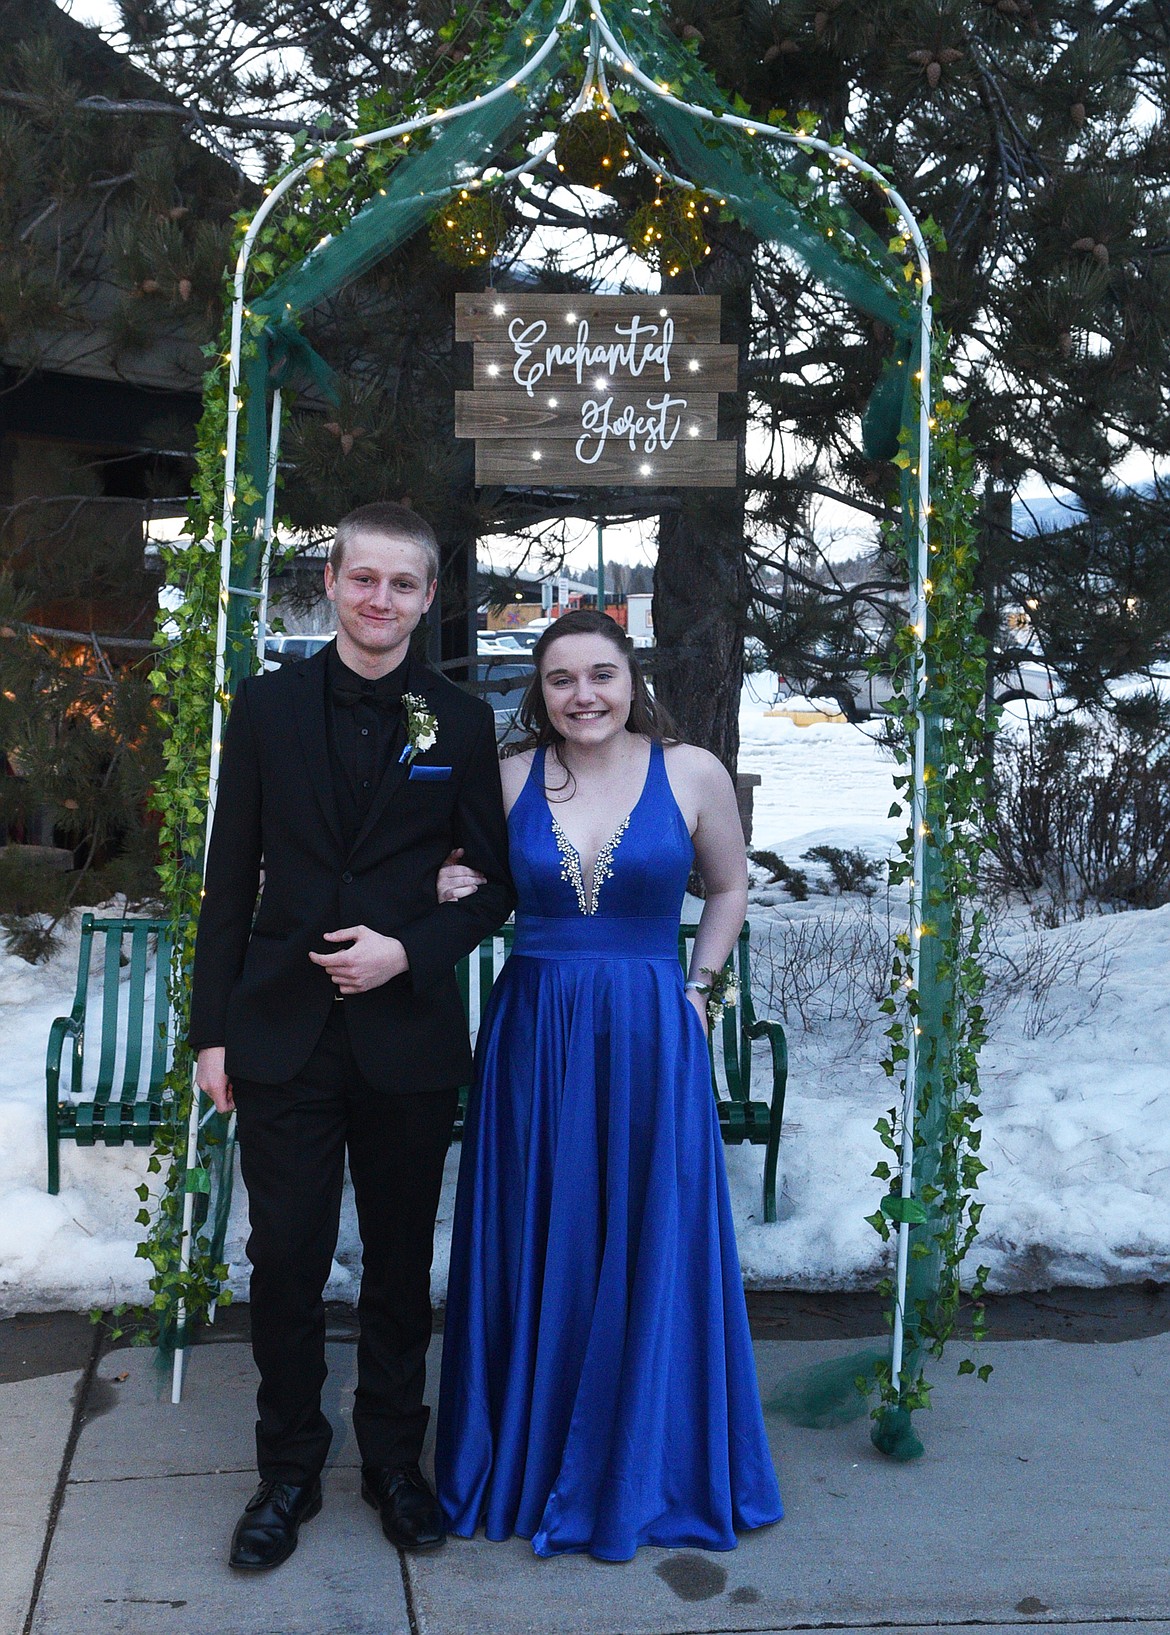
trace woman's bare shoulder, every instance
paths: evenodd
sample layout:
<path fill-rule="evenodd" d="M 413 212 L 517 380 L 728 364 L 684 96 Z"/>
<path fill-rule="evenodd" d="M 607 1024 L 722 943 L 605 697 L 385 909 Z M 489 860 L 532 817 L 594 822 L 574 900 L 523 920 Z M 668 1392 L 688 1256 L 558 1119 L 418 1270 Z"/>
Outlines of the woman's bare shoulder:
<path fill-rule="evenodd" d="M 672 776 L 676 776 L 698 787 L 716 787 L 730 781 L 729 775 L 721 761 L 711 752 L 699 746 L 683 742 L 665 745 L 665 759 Z"/>
<path fill-rule="evenodd" d="M 502 759 L 500 765 L 501 779 L 505 800 L 509 807 L 518 795 L 528 777 L 536 750 L 525 750 Z"/>

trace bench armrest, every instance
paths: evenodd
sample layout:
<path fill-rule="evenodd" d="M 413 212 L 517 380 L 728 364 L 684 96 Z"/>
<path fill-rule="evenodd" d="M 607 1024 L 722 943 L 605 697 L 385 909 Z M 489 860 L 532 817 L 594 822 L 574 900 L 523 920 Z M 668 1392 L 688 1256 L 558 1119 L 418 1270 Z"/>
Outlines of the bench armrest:
<path fill-rule="evenodd" d="M 76 1006 L 69 1016 L 55 1018 L 51 1025 L 46 1055 L 46 1090 L 49 1101 L 55 1108 L 58 1098 L 62 1051 L 67 1038 L 79 1039 L 83 1035 L 84 1011 Z"/>

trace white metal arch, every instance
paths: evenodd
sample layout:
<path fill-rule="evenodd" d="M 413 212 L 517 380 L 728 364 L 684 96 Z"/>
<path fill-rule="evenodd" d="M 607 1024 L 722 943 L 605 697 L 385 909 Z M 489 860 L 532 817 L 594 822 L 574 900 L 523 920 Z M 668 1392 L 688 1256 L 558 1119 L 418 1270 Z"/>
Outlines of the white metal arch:
<path fill-rule="evenodd" d="M 207 817 L 208 834 L 214 817 L 221 754 L 229 599 L 240 592 L 230 584 L 238 452 L 240 370 L 247 270 L 259 233 L 282 199 L 308 172 L 344 150 L 373 146 L 446 123 L 475 108 L 513 94 L 557 49 L 561 27 L 583 11 L 590 21 L 581 89 L 561 122 L 581 111 L 594 87 L 610 102 L 604 64 L 607 52 L 617 70 L 646 94 L 695 118 L 761 139 L 820 154 L 841 168 L 853 170 L 877 186 L 900 216 L 900 225 L 914 249 L 919 278 L 920 396 L 918 435 L 916 550 L 912 567 L 912 626 L 915 636 L 910 687 L 917 706 L 911 786 L 912 870 L 910 897 L 911 983 L 919 987 L 926 825 L 925 654 L 929 573 L 931 345 L 931 266 L 923 233 L 904 199 L 877 167 L 843 146 L 687 102 L 643 72 L 606 20 L 604 0 L 565 0 L 555 22 L 537 46 L 535 36 L 524 42 L 537 47 L 519 70 L 469 102 L 330 143 L 294 167 L 271 188 L 246 231 L 236 260 L 229 348 L 225 470 Z M 259 601 L 258 645 L 264 642 L 282 396 L 274 392 L 265 507 L 259 528 L 264 542 L 262 578 Z M 912 1195 L 918 1057 L 917 1032 L 908 1027 L 900 1164 L 902 1196 Z M 902 1367 L 910 1223 L 898 1225 L 895 1304 L 891 1370 L 896 1383 Z M 179 1274 L 185 1275 L 190 1263 L 194 1198 L 188 1191 L 184 1205 Z M 199 1095 L 194 1093 L 186 1147 L 188 1170 L 197 1162 Z M 555 145 L 555 136 L 523 163 L 499 177 L 507 181 L 538 167 Z M 172 1382 L 172 1403 L 181 1399 L 185 1346 L 176 1348 Z M 177 1316 L 178 1339 L 185 1343 L 185 1305 L 180 1303 Z M 459 185 L 480 186 L 482 177 Z"/>

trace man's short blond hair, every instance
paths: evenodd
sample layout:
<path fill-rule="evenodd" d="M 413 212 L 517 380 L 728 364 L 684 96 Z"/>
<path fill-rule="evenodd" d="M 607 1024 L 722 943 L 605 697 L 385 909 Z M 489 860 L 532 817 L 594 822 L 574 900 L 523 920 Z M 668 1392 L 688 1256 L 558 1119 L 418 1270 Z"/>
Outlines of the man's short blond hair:
<path fill-rule="evenodd" d="M 357 508 L 349 513 L 338 523 L 329 561 L 334 573 L 340 573 L 346 547 L 361 533 L 370 533 L 389 539 L 410 543 L 418 547 L 425 555 L 427 585 L 433 583 L 439 575 L 439 546 L 434 530 L 426 520 L 408 506 L 396 502 L 385 501 L 371 503 Z"/>

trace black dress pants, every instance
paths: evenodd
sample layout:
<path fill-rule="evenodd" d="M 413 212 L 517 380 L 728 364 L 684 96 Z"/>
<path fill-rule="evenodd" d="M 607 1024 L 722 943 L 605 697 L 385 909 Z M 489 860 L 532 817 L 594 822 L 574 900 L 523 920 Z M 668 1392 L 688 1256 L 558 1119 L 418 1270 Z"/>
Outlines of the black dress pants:
<path fill-rule="evenodd" d="M 333 1434 L 319 1402 L 326 1375 L 324 1291 L 336 1246 L 346 1153 L 353 1183 L 363 1252 L 354 1429 L 363 1464 L 396 1467 L 418 1462 L 430 1410 L 423 1405 L 426 1354 L 431 1336 L 430 1274 L 435 1220 L 446 1153 L 457 1106 L 457 1090 L 390 1096 L 365 1082 L 350 1051 L 344 1003 L 335 1004 L 313 1055 L 298 1077 L 282 1085 L 233 1080 L 242 1171 L 249 1199 L 252 1348 L 261 1379 L 258 1392 L 257 1461 L 260 1478 L 302 1483 L 321 1471 Z"/>

